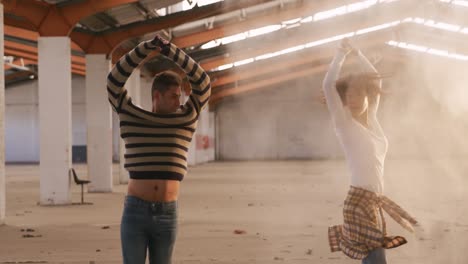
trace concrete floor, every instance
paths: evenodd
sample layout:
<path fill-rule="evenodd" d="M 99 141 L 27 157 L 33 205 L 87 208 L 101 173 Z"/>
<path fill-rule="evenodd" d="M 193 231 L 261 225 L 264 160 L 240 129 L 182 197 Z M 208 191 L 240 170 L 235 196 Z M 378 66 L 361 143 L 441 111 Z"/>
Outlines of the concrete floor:
<path fill-rule="evenodd" d="M 289 263 L 321 263 L 326 264 L 359 263 L 346 257 L 341 253 L 329 253 L 327 238 L 327 227 L 341 222 L 342 203 L 348 187 L 345 162 L 341 161 L 286 161 L 282 162 L 217 162 L 190 168 L 182 186 L 180 201 L 179 233 L 173 263 Z M 7 170 L 7 224 L 0 227 L 0 263 L 121 263 L 119 224 L 126 185 L 116 185 L 113 193 L 85 193 L 85 200 L 94 204 L 47 207 L 37 205 L 39 193 L 38 166 L 30 165 L 8 165 Z M 399 234 L 407 237 L 409 244 L 399 248 L 387 251 L 388 263 L 402 264 L 413 263 L 468 264 L 468 208 L 465 203 L 468 199 L 468 164 L 462 160 L 446 160 L 438 159 L 432 161 L 410 160 L 391 160 L 387 162 L 385 193 L 420 220 L 425 231 L 415 236 L 406 232 L 387 217 L 390 234 Z M 86 179 L 86 166 L 75 165 L 80 176 Z M 73 202 L 79 202 L 79 187 L 73 186 Z M 244 230 L 247 234 L 234 234 L 235 229 Z M 22 237 L 27 234 L 33 237 Z"/>

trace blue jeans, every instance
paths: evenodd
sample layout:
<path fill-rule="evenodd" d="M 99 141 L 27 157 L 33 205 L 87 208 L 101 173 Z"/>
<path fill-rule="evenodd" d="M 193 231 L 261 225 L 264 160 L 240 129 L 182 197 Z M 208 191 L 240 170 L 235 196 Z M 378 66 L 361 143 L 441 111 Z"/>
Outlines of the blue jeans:
<path fill-rule="evenodd" d="M 133 196 L 126 196 L 123 214 L 121 222 L 121 240 L 123 259 L 123 264 L 144 264 L 146 260 L 147 250 L 149 253 L 149 262 L 152 264 L 170 264 L 177 231 L 177 202 L 151 202 L 143 200 Z"/>
<path fill-rule="evenodd" d="M 386 264 L 385 250 L 382 248 L 378 248 L 370 252 L 368 256 L 362 260 L 362 264 Z"/>

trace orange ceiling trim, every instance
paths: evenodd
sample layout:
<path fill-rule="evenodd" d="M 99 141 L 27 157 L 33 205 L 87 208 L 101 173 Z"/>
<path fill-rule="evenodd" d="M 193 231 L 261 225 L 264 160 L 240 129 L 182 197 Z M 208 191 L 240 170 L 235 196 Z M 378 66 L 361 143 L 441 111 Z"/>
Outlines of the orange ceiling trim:
<path fill-rule="evenodd" d="M 19 27 L 10 26 L 8 25 L 4 25 L 4 34 L 10 36 L 31 41 L 37 42 L 39 37 L 40 37 L 39 33 L 35 31 L 29 30 Z M 71 42 L 71 48 L 76 51 L 82 52 L 82 50 L 77 44 L 72 41 Z"/>
<path fill-rule="evenodd" d="M 8 25 L 4 25 L 4 34 L 7 35 L 13 36 L 15 37 L 37 42 L 37 40 L 39 37 L 39 33 L 38 33 L 34 31 L 28 30 L 18 27 Z"/>
<path fill-rule="evenodd" d="M 12 14 L 16 16 L 24 18 L 32 26 L 36 29 L 38 29 L 38 25 L 43 21 L 49 10 L 50 6 L 51 5 L 41 1 L 23 0 L 4 0 L 2 1 L 4 8 L 4 14 Z M 5 21 L 5 23 L 10 23 L 10 21 Z"/>
<path fill-rule="evenodd" d="M 33 53 L 37 54 L 37 47 L 32 46 L 23 44 L 20 43 L 7 40 L 5 40 L 4 43 L 5 48 L 15 49 L 16 50 Z"/>
<path fill-rule="evenodd" d="M 36 27 L 32 24 L 29 22 L 25 20 L 19 20 L 12 18 L 8 16 L 4 16 L 4 27 L 6 27 L 10 25 L 14 25 L 16 27 L 21 28 L 27 30 L 35 31 L 36 29 Z"/>
<path fill-rule="evenodd" d="M 38 48 L 36 47 L 11 41 L 5 40 L 5 49 L 8 50 L 8 55 L 16 56 L 24 58 L 32 59 L 36 59 L 37 61 Z M 75 64 L 85 65 L 85 58 L 80 56 L 72 55 L 71 54 L 72 63 Z M 30 56 L 28 57 L 24 57 L 20 55 L 25 55 Z M 7 51 L 4 53 L 7 54 Z M 34 56 L 35 58 L 30 57 Z"/>
<path fill-rule="evenodd" d="M 85 66 L 79 65 L 73 65 L 72 63 L 72 69 L 77 70 L 79 70 L 85 72 L 86 70 Z"/>
<path fill-rule="evenodd" d="M 27 52 L 19 51 L 14 49 L 10 49 L 5 47 L 4 50 L 4 54 L 6 55 L 20 57 L 25 59 L 36 60 L 37 62 L 38 58 L 37 54 L 35 54 Z"/>
<path fill-rule="evenodd" d="M 66 14 L 63 14 L 60 9 L 53 5 L 48 9 L 47 14 L 43 18 L 37 26 L 37 30 L 41 36 L 68 36 L 69 32 L 72 30 L 76 23 L 68 20 Z"/>
<path fill-rule="evenodd" d="M 38 61 L 37 60 L 29 59 L 22 59 L 24 60 L 15 59 L 12 64 L 14 64 L 18 66 L 23 66 L 27 67 L 29 65 L 37 65 L 38 63 Z M 78 70 L 84 72 L 86 69 L 84 65 L 72 64 L 72 69 Z M 15 67 L 7 64 L 5 64 L 4 69 L 6 70 L 14 68 Z"/>
<path fill-rule="evenodd" d="M 19 71 L 21 72 L 16 72 L 5 76 L 5 81 L 10 81 L 17 78 L 22 77 L 30 76 L 32 73 L 28 71 Z"/>
<path fill-rule="evenodd" d="M 112 64 L 113 64 L 117 63 L 118 60 L 128 52 L 129 51 L 120 47 L 117 47 L 112 53 L 112 61 L 111 59 Z"/>
<path fill-rule="evenodd" d="M 72 64 L 85 65 L 86 65 L 86 59 L 84 57 L 72 55 L 72 57 L 71 55 Z"/>
<path fill-rule="evenodd" d="M 71 40 L 78 46 L 79 46 L 81 50 L 85 51 L 90 47 L 96 36 L 92 36 L 92 35 L 80 32 L 74 31 L 70 34 L 70 36 Z M 107 51 L 107 48 L 104 49 Z M 108 53 L 103 53 L 106 54 Z"/>
<path fill-rule="evenodd" d="M 77 70 L 72 69 L 72 73 L 74 73 L 78 75 L 85 76 L 86 76 L 86 75 L 85 71 Z"/>

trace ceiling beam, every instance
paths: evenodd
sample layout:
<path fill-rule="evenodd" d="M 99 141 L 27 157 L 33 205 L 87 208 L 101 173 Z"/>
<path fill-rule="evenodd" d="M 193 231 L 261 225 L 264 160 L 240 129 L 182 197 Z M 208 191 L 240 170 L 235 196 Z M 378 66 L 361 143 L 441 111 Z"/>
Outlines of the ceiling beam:
<path fill-rule="evenodd" d="M 200 7 L 196 7 L 190 10 L 175 13 L 162 17 L 156 18 L 141 22 L 137 22 L 126 26 L 121 27 L 117 30 L 109 30 L 108 32 L 104 32 L 104 35 L 91 37 L 75 32 L 72 33 L 72 39 L 76 41 L 88 53 L 103 53 L 107 51 L 107 55 L 116 47 L 125 40 L 128 39 L 133 38 L 157 31 L 171 28 L 194 21 L 227 13 L 232 11 L 239 10 L 271 1 L 273 0 L 227 0 L 225 1 L 212 4 Z M 124 54 L 130 50 L 123 50 Z M 111 60 L 116 61 L 116 57 Z"/>
<path fill-rule="evenodd" d="M 265 54 L 305 44 L 310 42 L 328 38 L 338 35 L 386 23 L 400 19 L 405 16 L 408 11 L 401 11 L 401 5 L 394 5 L 392 6 L 387 6 L 386 13 L 382 14 L 375 18 L 371 19 L 361 13 L 355 13 L 346 15 L 332 19 L 303 25 L 292 29 L 282 30 L 269 34 L 240 41 L 227 45 L 229 52 L 219 57 L 200 62 L 203 69 L 209 71 L 223 65 L 232 63 L 259 56 Z M 376 11 L 368 9 L 368 12 Z"/>
<path fill-rule="evenodd" d="M 229 24 L 222 25 L 206 30 L 200 31 L 195 33 L 177 37 L 173 39 L 173 43 L 182 48 L 201 44 L 220 38 L 241 33 L 250 30 L 270 25 L 297 18 L 304 18 L 320 11 L 326 10 L 327 7 L 335 7 L 343 4 L 343 0 L 332 0 L 325 3 L 322 1 L 318 3 L 315 1 L 298 1 L 295 5 L 282 7 L 279 6 L 260 15 L 251 17 L 249 15 L 244 21 L 235 21 Z"/>
<path fill-rule="evenodd" d="M 324 64 L 315 67 L 309 68 L 304 69 L 296 72 L 279 75 L 275 77 L 254 82 L 244 85 L 236 87 L 231 89 L 227 89 L 217 93 L 213 94 L 210 99 L 210 103 L 217 104 L 221 99 L 226 97 L 243 93 L 254 90 L 258 90 L 260 88 L 269 87 L 273 87 L 279 83 L 284 82 L 322 72 L 328 67 L 328 64 Z"/>
<path fill-rule="evenodd" d="M 278 84 L 297 79 L 302 78 L 310 77 L 314 75 L 320 74 L 324 74 L 328 70 L 329 66 L 329 62 L 312 67 L 303 69 L 298 71 L 292 72 L 288 72 L 274 76 L 274 77 L 238 86 L 234 88 L 224 90 L 215 94 L 211 96 L 210 101 L 210 106 L 212 107 L 217 105 L 223 98 L 248 92 L 261 89 L 276 88 L 278 87 Z M 399 57 L 387 57 L 386 60 L 393 62 L 400 63 L 404 61 L 404 56 L 403 55 Z M 358 65 L 355 59 L 347 65 L 356 66 Z"/>
<path fill-rule="evenodd" d="M 333 46 L 328 45 L 324 47 L 311 48 L 309 54 L 305 56 L 296 57 L 292 55 L 292 59 L 279 63 L 271 63 L 266 66 L 245 65 L 256 69 L 248 71 L 247 69 L 224 76 L 219 77 L 213 81 L 213 92 L 210 100 L 215 104 L 225 97 L 234 95 L 262 88 L 270 87 L 276 84 L 287 81 L 314 73 L 323 72 L 328 68 L 328 65 L 336 50 Z M 386 33 L 379 32 L 379 34 L 374 33 L 364 38 L 354 40 L 355 45 L 361 49 L 364 49 L 378 45 L 384 45 L 385 41 L 391 38 L 387 31 Z M 255 81 L 241 85 L 237 85 L 231 88 L 222 89 L 217 92 L 217 87 L 242 80 L 243 81 L 256 77 Z M 291 74 L 291 69 L 301 65 L 324 60 L 328 61 L 324 64 L 299 70 Z M 259 79 L 263 75 L 267 75 L 263 79 Z"/>
<path fill-rule="evenodd" d="M 10 14 L 15 16 L 24 18 L 28 23 L 24 23 L 20 26 L 26 29 L 34 29 L 42 36 L 68 36 L 77 23 L 82 19 L 89 16 L 109 9 L 121 5 L 137 2 L 139 0 L 86 0 L 67 5 L 55 5 L 46 3 L 41 1 L 29 0 L 3 0 L 4 9 L 5 15 Z M 4 22 L 8 25 L 17 26 L 12 19 Z"/>
<path fill-rule="evenodd" d="M 10 54 L 8 55 L 14 55 L 10 53 L 14 51 L 21 52 L 17 54 L 24 54 L 28 56 L 27 58 L 30 59 L 36 59 L 37 61 L 38 52 L 38 48 L 36 47 L 7 40 L 4 41 L 5 48 Z M 85 58 L 81 57 L 82 56 L 71 55 L 72 64 L 81 65 L 85 66 Z M 7 52 L 4 53 L 7 54 Z M 18 56 L 20 55 L 15 55 Z"/>
<path fill-rule="evenodd" d="M 302 69 L 298 71 L 291 72 L 286 71 L 282 74 L 278 74 L 270 78 L 254 82 L 228 89 L 226 89 L 211 96 L 210 103 L 211 107 L 215 106 L 223 99 L 230 96 L 242 94 L 251 91 L 262 89 L 268 89 L 277 88 L 279 84 L 289 81 L 297 79 L 310 77 L 319 74 L 325 74 L 329 67 L 329 61 L 312 67 Z M 386 61 L 393 63 L 403 63 L 407 56 L 402 52 L 391 51 L 385 58 L 385 62 Z M 359 66 L 357 60 L 354 58 L 347 61 L 346 66 L 351 68 Z"/>
<path fill-rule="evenodd" d="M 5 72 L 6 70 L 15 69 L 14 65 L 18 66 L 19 67 L 26 67 L 29 65 L 37 65 L 37 61 L 35 61 L 27 59 L 15 59 L 12 63 L 8 64 L 6 63 L 5 62 L 4 67 Z"/>
<path fill-rule="evenodd" d="M 18 39 L 22 39 L 34 42 L 38 43 L 37 42 L 39 37 L 40 37 L 39 33 L 36 32 L 31 30 L 27 30 L 20 27 L 5 25 L 4 28 L 4 32 L 5 36 L 9 36 L 14 37 Z M 79 46 L 71 40 L 71 46 L 72 50 L 79 52 L 83 52 Z"/>
<path fill-rule="evenodd" d="M 117 26 L 119 26 L 119 22 L 117 20 L 106 13 L 105 12 L 101 12 L 94 15 L 94 17 L 102 23 L 109 27 L 109 28 L 113 28 Z"/>
<path fill-rule="evenodd" d="M 5 76 L 5 81 L 8 82 L 9 82 L 16 79 L 28 76 L 28 78 L 31 74 L 35 74 L 33 72 L 27 71 L 20 71 L 6 75 Z"/>
<path fill-rule="evenodd" d="M 145 19 L 149 19 L 155 17 L 153 12 L 149 11 L 141 2 L 136 2 L 134 5 L 135 7 Z"/>
<path fill-rule="evenodd" d="M 434 29 L 419 25 L 406 24 L 398 28 L 398 40 L 409 43 L 413 43 L 432 47 L 433 48 L 445 50 L 446 49 L 452 52 L 456 52 L 468 55 L 468 50 L 464 44 L 468 40 L 468 36 L 456 33 L 443 31 L 439 29 Z M 214 78 L 213 77 L 212 86 L 214 88 L 232 83 L 267 73 L 275 70 L 279 67 L 284 67 L 289 68 L 308 63 L 314 60 L 318 60 L 330 57 L 330 51 L 325 47 L 322 48 L 318 47 L 317 48 L 324 51 L 315 50 L 313 58 L 309 55 L 305 56 L 299 56 L 295 59 L 291 61 L 287 61 L 272 63 L 260 66 L 256 66 L 256 63 L 249 64 L 235 68 L 235 70 L 228 70 L 229 74 L 221 74 Z M 365 45 L 374 45 L 378 43 L 382 43 L 383 39 L 381 40 L 373 38 L 373 42 L 366 41 Z M 384 39 L 391 40 L 393 37 L 390 35 Z M 258 64 L 262 64 L 261 60 Z M 274 58 L 270 59 L 274 61 Z"/>
<path fill-rule="evenodd" d="M 29 65 L 37 65 L 37 61 L 27 59 L 23 59 L 22 61 L 17 59 L 11 64 L 14 64 L 20 66 L 26 67 Z M 72 73 L 83 76 L 85 76 L 85 68 L 72 65 Z M 10 64 L 5 64 L 4 68 L 6 72 L 6 70 L 15 69 L 15 67 Z M 30 72 L 30 74 L 34 72 L 31 71 L 23 70 L 20 72 Z M 11 74 L 9 74 L 5 76 L 9 76 Z M 22 64 L 23 62 L 24 66 Z"/>
<path fill-rule="evenodd" d="M 7 13 L 4 13 L 4 26 L 14 26 L 22 29 L 34 31 L 36 30 L 35 26 L 28 21 L 21 17 L 18 18 Z"/>
<path fill-rule="evenodd" d="M 218 26 L 211 29 L 173 38 L 173 42 L 181 48 L 202 44 L 217 39 L 232 35 L 238 34 L 250 30 L 266 26 L 275 24 L 297 18 L 305 18 L 319 12 L 338 7 L 343 5 L 343 0 L 333 0 L 329 1 L 299 1 L 294 5 L 275 9 L 257 16 L 249 17 L 243 21 L 237 21 L 233 23 Z M 394 6 L 396 5 L 401 6 L 401 10 L 405 10 L 405 7 L 414 6 L 420 4 L 418 1 L 405 1 L 405 3 L 387 3 L 386 5 Z M 370 9 L 381 9 L 383 4 L 376 5 Z M 366 12 L 364 10 L 358 12 Z"/>
<path fill-rule="evenodd" d="M 412 43 L 433 48 L 445 50 L 449 50 L 451 52 L 455 52 L 464 54 L 468 56 L 468 49 L 466 45 L 468 41 L 468 35 L 436 28 L 428 27 L 423 25 L 417 24 L 407 24 L 398 31 L 398 38 L 394 39 L 396 41 L 400 41 Z"/>
<path fill-rule="evenodd" d="M 211 84 L 214 91 L 219 87 L 233 83 L 256 77 L 263 75 L 270 74 L 273 72 L 278 71 L 282 69 L 290 69 L 302 65 L 307 64 L 329 58 L 333 55 L 333 50 L 329 49 L 320 49 L 324 51 L 317 51 L 313 54 L 319 56 L 310 56 L 310 53 L 306 56 L 297 57 L 293 55 L 292 59 L 290 58 L 286 61 L 284 61 L 273 63 L 268 64 L 268 61 L 264 61 L 247 65 L 244 67 L 241 66 L 240 69 L 236 69 L 232 71 L 228 74 L 215 77 Z M 258 66 L 261 62 L 262 66 L 258 68 Z"/>

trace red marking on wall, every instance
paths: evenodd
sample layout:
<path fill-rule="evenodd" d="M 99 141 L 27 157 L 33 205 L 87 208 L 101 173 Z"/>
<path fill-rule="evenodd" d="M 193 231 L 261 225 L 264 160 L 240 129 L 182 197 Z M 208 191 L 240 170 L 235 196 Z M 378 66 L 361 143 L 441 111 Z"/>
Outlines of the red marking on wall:
<path fill-rule="evenodd" d="M 203 150 L 211 148 L 214 148 L 214 138 L 210 137 L 206 135 L 196 135 L 196 149 L 199 150 Z"/>

